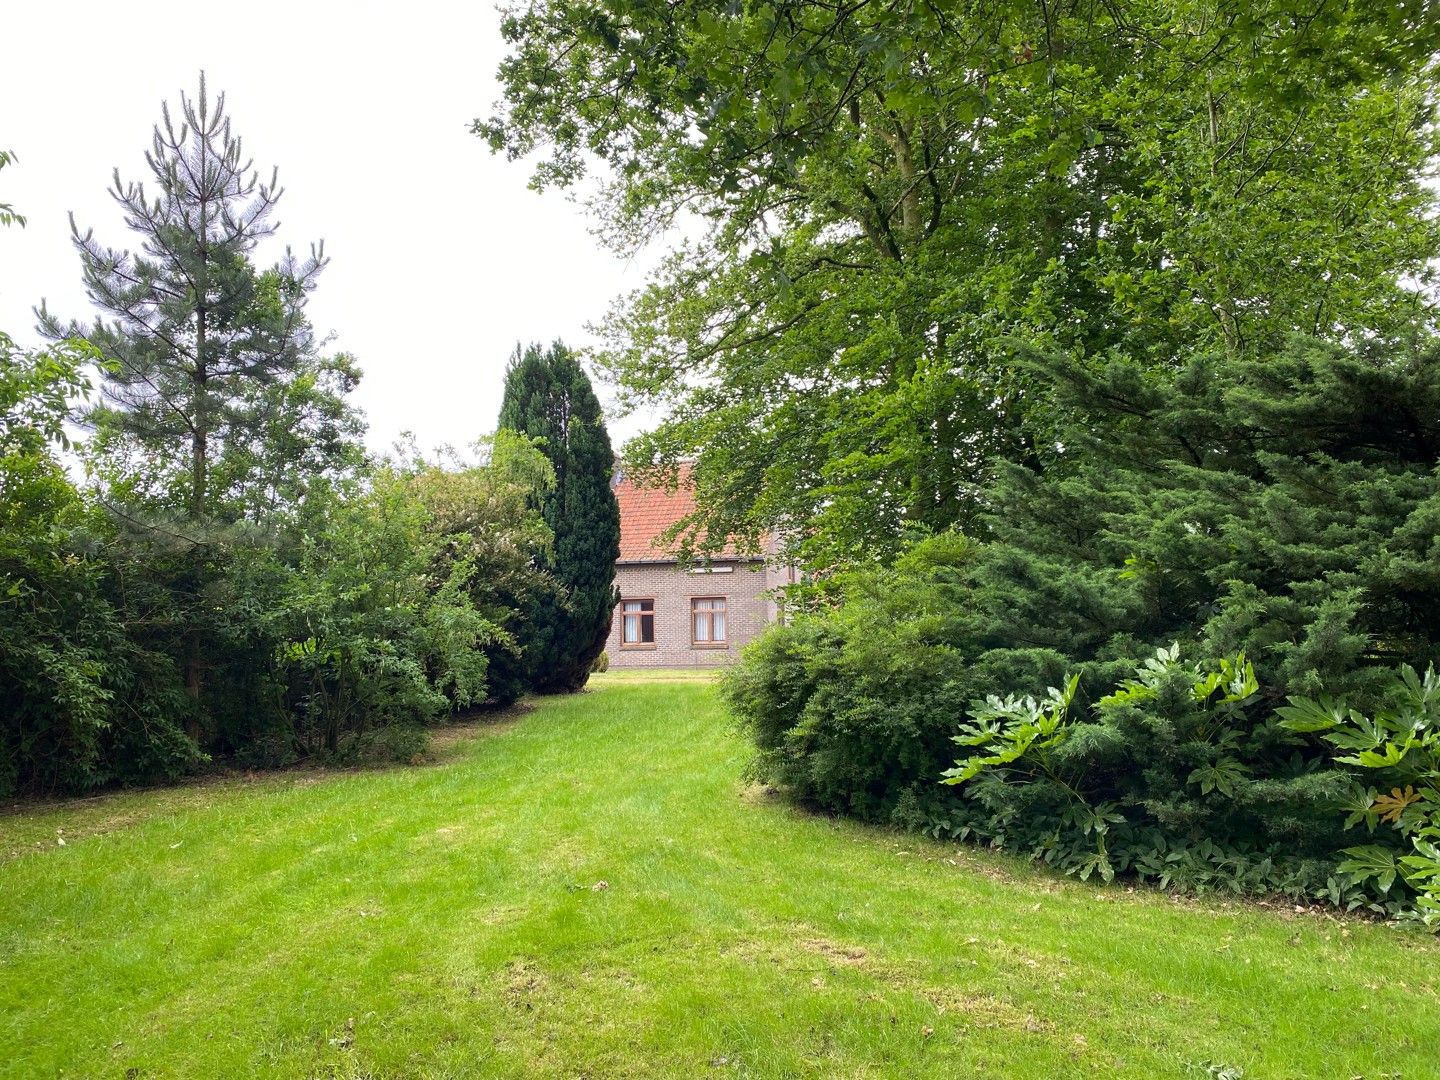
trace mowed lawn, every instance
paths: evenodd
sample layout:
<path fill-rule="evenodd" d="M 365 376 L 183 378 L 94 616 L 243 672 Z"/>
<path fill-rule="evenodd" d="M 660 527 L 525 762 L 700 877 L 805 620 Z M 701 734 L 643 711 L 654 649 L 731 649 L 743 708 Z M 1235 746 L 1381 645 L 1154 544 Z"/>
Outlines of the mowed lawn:
<path fill-rule="evenodd" d="M 0 1076 L 9 1077 L 851 1077 L 1205 1076 L 1207 1066 L 1236 1066 L 1249 1078 L 1440 1077 L 1440 950 L 1430 938 L 1352 921 L 1173 899 L 1057 879 L 1009 859 L 807 814 L 742 782 L 747 752 L 705 680 L 610 678 L 453 744 L 439 764 L 363 772 L 303 772 L 80 801 L 0 816 Z"/>

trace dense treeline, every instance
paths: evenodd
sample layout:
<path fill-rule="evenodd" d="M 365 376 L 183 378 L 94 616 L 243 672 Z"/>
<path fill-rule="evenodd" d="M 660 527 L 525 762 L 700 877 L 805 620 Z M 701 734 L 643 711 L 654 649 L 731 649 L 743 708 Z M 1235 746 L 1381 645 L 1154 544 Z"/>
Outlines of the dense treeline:
<path fill-rule="evenodd" d="M 626 452 L 634 468 L 694 459 L 697 535 L 746 537 L 778 529 L 812 567 L 897 553 L 915 536 L 951 526 L 977 531 L 999 463 L 1042 468 L 1054 457 L 1060 414 L 1048 384 L 1024 361 L 1024 347 L 1041 347 L 1081 366 L 1114 352 L 1146 365 L 1168 367 L 1201 350 L 1256 356 L 1281 348 L 1288 334 L 1401 336 L 1430 306 L 1412 284 L 1428 280 L 1437 234 L 1425 177 L 1436 150 L 1431 86 L 1440 33 L 1434 4 L 1312 4 L 1301 0 L 980 0 L 832 5 L 818 0 L 604 0 L 592 5 L 525 0 L 502 23 L 513 50 L 500 71 L 505 96 L 476 131 L 507 155 L 534 155 L 536 184 L 577 184 L 598 159 L 606 168 L 592 201 L 601 235 L 626 252 L 678 223 L 688 237 L 640 291 L 617 304 L 601 358 L 626 396 L 662 418 Z"/>
<path fill-rule="evenodd" d="M 429 461 L 410 447 L 377 459 L 362 446 L 364 423 L 347 398 L 361 374 L 350 356 L 324 354 L 304 309 L 326 262 L 321 250 L 259 269 L 252 258 L 281 192 L 274 178 L 261 184 L 231 132 L 222 97 L 210 99 L 203 82 L 155 131 L 149 186 L 116 180 L 112 192 L 139 241 L 136 250 L 111 248 L 77 225 L 73 231 L 88 293 L 103 315 L 94 323 L 64 322 L 41 306 L 40 326 L 56 343 L 27 352 L 0 335 L 0 797 L 172 778 L 217 761 L 255 768 L 300 760 L 410 759 L 425 748 L 424 728 L 460 709 L 507 702 L 546 681 L 551 666 L 531 655 L 578 606 L 554 556 L 556 534 L 569 520 L 545 511 L 557 481 L 554 443 L 505 428 L 478 443 L 471 461 L 450 453 Z M 606 457 L 601 477 L 609 479 L 608 439 L 597 411 L 589 420 Z M 68 441 L 75 422 L 88 434 L 78 447 Z M 592 623 L 597 602 L 587 594 L 583 609 Z"/>
<path fill-rule="evenodd" d="M 598 157 L 610 170 L 592 202 L 604 234 L 623 250 L 688 217 L 708 225 L 615 310 L 603 360 L 631 401 L 659 410 L 661 422 L 627 450 L 638 470 L 695 458 L 695 539 L 778 535 L 808 577 L 787 599 L 792 618 L 756 643 L 727 682 L 727 696 L 759 747 L 758 774 L 823 807 L 1017 848 L 1081 875 L 1128 872 L 1170 884 L 1268 891 L 1440 917 L 1440 689 L 1422 674 L 1437 654 L 1440 551 L 1433 270 L 1440 247 L 1431 177 L 1436 159 L 1434 75 L 1440 20 L 1433 5 L 1298 4 L 1292 0 L 1068 0 L 830 5 L 809 0 L 572 5 L 531 0 L 508 14 L 502 101 L 476 131 L 512 157 L 542 149 L 537 183 L 575 185 Z"/>

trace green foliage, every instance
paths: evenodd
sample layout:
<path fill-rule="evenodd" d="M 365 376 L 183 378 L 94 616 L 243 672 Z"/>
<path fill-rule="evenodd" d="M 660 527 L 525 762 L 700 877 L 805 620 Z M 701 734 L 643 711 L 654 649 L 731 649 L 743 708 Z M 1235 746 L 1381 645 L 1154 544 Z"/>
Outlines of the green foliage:
<path fill-rule="evenodd" d="M 580 584 L 560 583 L 544 567 L 553 549 L 572 557 L 594 530 L 558 544 L 539 507 L 557 484 L 557 471 L 528 440 L 505 434 L 482 445 L 482 461 L 370 461 L 362 449 L 363 420 L 347 400 L 361 374 L 350 356 L 324 357 L 304 311 L 324 254 L 257 269 L 250 256 L 272 231 L 278 184 L 260 182 L 231 131 L 222 95 L 210 100 L 202 75 L 198 97 L 182 97 L 178 119 L 166 108 L 147 157 L 155 190 L 116 178 L 112 193 L 141 242 L 138 251 L 114 251 L 74 228 L 88 293 L 109 319 L 65 326 L 41 307 L 41 329 L 59 343 L 47 352 L 22 354 L 0 334 L 0 526 L 0 793 L 79 790 L 104 784 L 174 776 L 210 761 L 281 765 L 307 756 L 342 761 L 414 757 L 423 746 L 422 727 L 458 710 L 514 700 L 541 632 L 536 610 L 589 611 Z M 578 402 L 552 440 L 569 454 L 565 468 L 580 477 L 609 451 L 589 385 L 559 386 L 559 400 Z M 86 387 L 81 365 L 97 364 L 103 402 L 82 411 L 94 434 L 80 450 L 92 488 L 78 492 L 54 457 Z M 584 510 L 584 482 L 573 480 L 568 498 Z"/>
<path fill-rule="evenodd" d="M 1063 690 L 1051 689 L 1043 702 L 1031 697 L 1012 696 L 1002 699 L 993 695 L 973 710 L 974 719 L 954 741 L 963 746 L 980 747 L 986 750 L 945 773 L 947 783 L 958 784 L 992 768 L 1009 764 L 1026 755 L 1044 762 L 1048 759 L 1044 752 L 1062 742 L 1071 733 L 1063 724 L 1079 681 L 1074 675 Z"/>
<path fill-rule="evenodd" d="M 340 451 L 356 430 L 338 401 L 356 376 L 349 360 L 323 361 L 303 309 L 325 262 L 321 247 L 299 262 L 289 253 L 270 269 L 258 270 L 249 259 L 258 244 L 275 232 L 271 216 L 281 192 L 276 174 L 262 184 L 231 131 L 223 93 L 210 100 L 202 73 L 197 97 L 182 95 L 178 127 L 167 104 L 146 157 L 155 189 L 115 176 L 110 195 L 123 207 L 127 226 L 141 238 L 139 252 L 106 247 L 72 221 L 73 243 L 80 256 L 87 293 L 107 316 L 89 325 L 62 322 L 41 305 L 40 329 L 54 339 L 85 339 L 102 355 L 102 403 L 87 415 L 101 435 L 94 446 L 116 496 L 143 501 L 191 520 L 232 519 L 221 498 L 239 499 L 242 511 L 293 480 L 314 454 Z M 324 385 L 334 377 L 342 384 L 337 395 Z M 221 476 L 211 477 L 219 458 Z"/>
<path fill-rule="evenodd" d="M 1382 706 L 1366 713 L 1329 699 L 1291 698 L 1290 705 L 1277 710 L 1286 728 L 1307 733 L 1318 733 L 1340 752 L 1337 761 L 1366 770 L 1378 770 L 1381 791 L 1371 787 L 1357 790 L 1346 826 L 1362 824 L 1372 833 L 1382 824 L 1409 842 L 1410 850 L 1402 854 L 1390 846 L 1375 843 L 1346 847 L 1340 869 L 1356 880 L 1372 882 L 1383 893 L 1390 893 L 1398 877 L 1415 893 L 1414 914 L 1432 929 L 1440 928 L 1440 678 L 1432 664 L 1422 678 L 1412 666 L 1402 664 L 1385 690 Z"/>
<path fill-rule="evenodd" d="M 510 704 L 530 687 L 531 653 L 540 650 L 540 615 L 563 607 L 564 589 L 546 567 L 553 551 L 555 537 L 537 507 L 555 486 L 555 471 L 547 457 L 526 438 L 504 430 L 479 445 L 482 465 L 475 468 L 453 460 L 446 466 L 416 461 L 412 466 L 414 491 L 430 516 L 430 530 L 442 538 L 431 573 L 437 580 L 444 575 L 447 562 L 466 561 L 475 567 L 464 589 L 477 612 L 496 628 L 484 641 L 488 703 L 499 706 Z"/>
<path fill-rule="evenodd" d="M 89 383 L 83 372 L 84 365 L 96 358 L 83 342 L 66 341 L 49 350 L 27 352 L 19 349 L 8 335 L 0 331 L 0 452 L 7 463 L 18 463 L 21 458 L 43 456 L 52 444 L 68 449 L 70 445 L 64 427 L 74 401 L 89 392 Z"/>
<path fill-rule="evenodd" d="M 533 629 L 523 613 L 534 597 L 558 596 L 558 585 L 536 564 L 551 536 L 533 502 L 554 480 L 548 460 L 526 441 L 503 435 L 484 447 L 481 463 L 429 463 L 415 457 L 343 475 L 297 465 L 298 486 L 275 486 L 281 502 L 256 525 L 243 522 L 223 528 L 139 522 L 86 501 L 49 452 L 76 389 L 83 351 L 20 355 L 5 341 L 0 393 L 6 424 L 0 451 L 0 793 L 82 790 L 100 785 L 175 777 L 212 759 L 250 766 L 282 765 L 306 756 L 345 761 L 413 758 L 423 747 L 412 732 L 453 712 L 506 697 L 492 689 L 492 661 L 519 663 Z"/>
<path fill-rule="evenodd" d="M 124 608 L 124 584 L 107 549 L 114 538 L 107 520 L 84 502 L 51 450 L 67 444 L 63 427 L 72 400 L 87 388 L 80 366 L 92 357 L 82 346 L 65 344 L 40 353 L 23 353 L 0 333 L 0 798 L 22 791 L 78 790 L 110 782 L 172 777 L 198 763 L 201 756 L 181 730 L 189 711 L 182 695 L 175 693 L 174 670 L 166 658 L 145 648 L 132 632 Z"/>
<path fill-rule="evenodd" d="M 1243 655 L 1200 663 L 1182 661 L 1178 645 L 1160 649 L 1093 705 L 1093 716 L 1071 715 L 1078 676 L 1045 699 L 992 697 L 975 703 L 954 741 L 970 752 L 945 774 L 947 784 L 960 785 L 972 804 L 938 826 L 941 830 L 979 836 L 999 846 L 1016 849 L 1083 879 L 1094 873 L 1108 881 L 1120 873 L 1196 891 L 1280 892 L 1304 899 L 1323 893 L 1331 877 L 1350 873 L 1329 856 L 1341 832 L 1333 808 L 1351 786 L 1345 772 L 1325 766 L 1312 741 L 1293 735 L 1262 707 L 1254 668 Z"/>
<path fill-rule="evenodd" d="M 693 459 L 699 509 L 685 526 L 714 545 L 771 532 L 815 572 L 787 606 L 800 613 L 766 634 L 726 679 L 727 698 L 759 749 L 759 774 L 809 801 L 871 818 L 926 823 L 1020 848 L 1080 874 L 1134 873 L 1191 887 L 1324 895 L 1392 911 L 1400 856 L 1352 851 L 1341 868 L 1341 806 L 1357 807 L 1347 765 L 1277 721 L 1284 697 L 1345 694 L 1371 717 L 1396 662 L 1423 665 L 1440 645 L 1440 369 L 1426 290 L 1440 243 L 1427 177 L 1436 147 L 1432 85 L 1440 23 L 1430 5 L 1299 5 L 1291 0 L 1030 3 L 935 6 L 524 1 L 506 13 L 503 97 L 493 118 L 475 123 L 492 148 L 515 157 L 542 152 L 537 185 L 579 183 L 593 156 L 610 172 L 594 203 L 604 235 L 631 250 L 690 213 L 708 222 L 609 322 L 602 362 L 631 401 L 665 417 L 629 455 L 646 467 Z M 972 753 L 953 773 L 967 800 L 926 787 L 941 769 L 942 734 L 979 700 L 963 737 Z M 1400 822 L 1424 801 L 1419 784 L 1395 786 L 1379 805 Z M 1354 767 L 1398 768 L 1399 742 L 1358 750 Z M 961 531 L 955 552 L 920 539 Z"/>
<path fill-rule="evenodd" d="M 1436 577 L 1431 550 L 1440 503 L 1436 450 L 1440 445 L 1440 375 L 1435 343 L 1425 339 L 1402 347 L 1373 343 L 1348 349 L 1299 338 L 1259 361 L 1198 355 L 1167 376 L 1118 357 L 1079 371 L 1053 355 L 1033 358 L 1033 370 L 1052 380 L 1067 416 L 1058 457 L 1044 472 L 1008 467 L 991 492 L 990 541 L 972 577 L 962 638 L 968 655 L 987 648 L 1044 647 L 1062 653 L 1074 663 L 1141 657 L 1169 642 L 1197 642 L 1208 656 L 1247 655 L 1272 706 L 1288 694 L 1350 694 L 1369 703 L 1385 668 L 1399 661 L 1422 665 L 1440 643 Z"/>
<path fill-rule="evenodd" d="M 8 203 L 0 203 L 0 226 L 18 225 L 23 227 L 26 223 L 25 217 L 15 211 L 12 205 Z M 0 170 L 16 163 L 16 156 L 12 151 L 0 150 Z"/>
<path fill-rule="evenodd" d="M 1202 358 L 1165 377 L 1118 360 L 1057 381 L 1071 414 L 1061 459 L 1043 474 L 1014 468 L 993 491 L 988 544 L 945 533 L 918 544 L 890 568 L 842 574 L 797 592 L 792 623 L 763 634 L 726 679 L 726 697 L 758 748 L 757 774 L 822 807 L 988 841 L 1084 876 L 1127 874 L 1185 889 L 1283 893 L 1394 914 L 1406 905 L 1352 856 L 1335 856 L 1347 842 L 1338 807 L 1356 805 L 1355 783 L 1318 742 L 1281 725 L 1274 711 L 1282 695 L 1329 685 L 1377 702 L 1387 693 L 1379 665 L 1387 655 L 1422 656 L 1437 647 L 1433 576 L 1426 568 L 1440 413 L 1428 346 L 1395 357 L 1378 348 L 1353 353 L 1300 340 L 1264 363 Z M 961 740 L 972 752 L 948 774 L 969 798 L 948 800 L 932 787 L 956 720 L 970 712 Z M 1230 650 L 1213 663 L 1182 662 L 1177 641 Z M 1403 782 L 1391 800 L 1413 804 Z M 1063 687 L 1038 701 L 1035 689 Z"/>
<path fill-rule="evenodd" d="M 1428 174 L 1435 151 L 1432 80 L 1440 28 L 1431 4 L 1307 4 L 1294 0 L 1015 0 L 959 5 L 831 5 L 805 0 L 605 0 L 592 4 L 521 0 L 505 12 L 501 102 L 474 130 L 497 151 L 535 161 L 536 185 L 577 185 L 597 158 L 608 177 L 591 202 L 601 234 L 624 252 L 697 218 L 707 229 L 663 259 L 646 287 L 616 305 L 599 359 L 630 401 L 663 417 L 626 452 L 639 465 L 695 459 L 696 526 L 716 543 L 777 532 L 816 570 L 901 551 L 917 533 L 956 527 L 980 536 L 998 463 L 1042 469 L 1053 459 L 1063 414 L 1016 346 L 1039 346 L 1075 368 L 1121 353 L 1143 368 L 1165 368 L 1198 351 L 1250 358 L 1271 354 L 1294 331 L 1335 339 L 1394 338 L 1427 318 L 1422 292 L 1438 245 Z"/>
<path fill-rule="evenodd" d="M 553 535 L 553 546 L 543 564 L 564 590 L 563 596 L 539 596 L 531 609 L 536 638 L 527 666 L 533 686 L 542 692 L 573 691 L 583 687 L 607 637 L 617 596 L 614 585 L 615 563 L 619 553 L 619 510 L 611 485 L 615 462 L 599 402 L 578 358 L 558 341 L 546 351 L 536 344 L 515 352 L 506 373 L 505 393 L 499 420 L 500 428 L 534 439 L 553 466 L 553 485 L 535 500 Z"/>
<path fill-rule="evenodd" d="M 157 188 L 116 181 L 112 192 L 141 241 L 139 251 L 115 251 L 74 229 L 89 296 L 109 317 L 84 328 L 39 312 L 51 349 L 26 354 L 0 333 L 0 795 L 78 791 L 109 784 L 172 778 L 212 762 L 275 767 L 307 757 L 337 761 L 410 760 L 424 749 L 424 727 L 458 711 L 511 701 L 527 687 L 538 657 L 556 649 L 555 629 L 536 614 L 562 613 L 569 631 L 591 635 L 599 608 L 607 626 L 618 520 L 608 485 L 611 455 L 592 390 L 567 352 L 551 350 L 554 466 L 529 438 L 505 432 L 480 444 L 480 458 L 370 460 L 362 449 L 363 420 L 347 400 L 361 374 L 350 356 L 323 357 L 304 310 L 324 254 L 259 270 L 250 261 L 257 244 L 271 234 L 277 183 L 260 183 L 231 132 L 222 96 L 211 102 L 202 77 L 198 98 L 182 97 L 178 125 L 167 108 L 147 159 Z M 78 412 L 94 431 L 78 452 L 91 484 L 79 491 L 56 457 Z M 584 557 L 604 554 L 603 589 L 584 579 Z M 87 408 L 88 364 L 98 369 L 103 402 Z M 545 512 L 568 523 L 558 538 Z M 572 567 L 563 583 L 548 567 Z M 0 224 L 19 220 L 3 205 Z"/>
<path fill-rule="evenodd" d="M 287 576 L 282 605 L 273 610 L 278 649 L 276 673 L 293 707 L 293 732 L 303 751 L 337 753 L 342 735 L 374 727 L 430 723 L 446 711 L 446 696 L 427 676 L 427 659 L 449 676 L 448 636 L 441 631 L 448 616 L 460 614 L 454 637 L 461 646 L 468 635 L 473 647 L 483 629 L 454 610 L 455 584 L 450 575 L 436 584 L 439 610 L 430 618 L 427 574 L 431 560 L 423 507 L 409 497 L 401 478 L 382 468 L 365 489 L 347 492 L 316 490 L 303 509 L 307 518 L 299 555 Z M 463 660 L 460 667 L 461 686 L 469 688 Z"/>
<path fill-rule="evenodd" d="M 759 778 L 784 786 L 809 804 L 874 820 L 918 821 L 939 809 L 943 795 L 933 782 L 948 762 L 954 720 L 985 685 L 996 685 L 1001 677 L 984 659 L 972 665 L 952 644 L 966 577 L 977 555 L 973 545 L 951 533 L 921 543 L 890 569 L 850 574 L 834 585 L 847 595 L 845 605 L 795 617 L 764 632 L 725 674 L 721 691 L 759 751 L 753 770 Z M 1053 679 L 1062 672 L 1054 657 L 1035 657 L 1030 674 Z"/>
<path fill-rule="evenodd" d="M 257 636 L 271 644 L 270 677 L 279 688 L 283 740 L 295 753 L 334 755 L 367 730 L 427 725 L 452 712 L 506 697 L 491 690 L 492 661 L 521 655 L 531 632 L 516 606 L 517 598 L 551 594 L 547 577 L 534 566 L 535 555 L 549 543 L 548 529 L 530 504 L 551 480 L 548 463 L 533 446 L 502 436 L 486 447 L 484 464 L 427 462 L 415 456 L 379 467 L 360 483 L 331 488 L 316 483 L 297 510 L 296 547 L 289 562 L 276 561 L 288 548 L 254 551 L 244 568 L 245 588 L 235 590 L 253 608 Z M 275 600 L 254 609 L 255 597 L 269 593 Z M 238 740 L 245 744 L 261 734 L 257 731 Z"/>

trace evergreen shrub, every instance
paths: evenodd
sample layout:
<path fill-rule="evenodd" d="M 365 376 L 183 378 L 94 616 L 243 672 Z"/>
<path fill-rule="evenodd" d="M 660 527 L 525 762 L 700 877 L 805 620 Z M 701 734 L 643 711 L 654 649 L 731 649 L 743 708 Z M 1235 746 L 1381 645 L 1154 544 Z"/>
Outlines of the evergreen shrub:
<path fill-rule="evenodd" d="M 1052 448 L 998 470 L 983 537 L 942 535 L 923 540 L 892 566 L 842 572 L 792 598 L 796 616 L 753 643 L 725 681 L 726 698 L 757 746 L 756 773 L 821 808 L 986 840 L 1081 873 L 1130 873 L 1176 886 L 1282 892 L 1392 910 L 1397 902 L 1360 874 L 1341 870 L 1347 818 L 1356 801 L 1354 766 L 1334 761 L 1321 737 L 1284 727 L 1277 712 L 1290 697 L 1344 696 L 1361 715 L 1385 705 L 1397 663 L 1423 669 L 1440 649 L 1440 364 L 1433 341 L 1404 347 L 1376 341 L 1348 348 L 1298 338 L 1263 360 L 1197 355 L 1167 372 L 1121 357 L 1081 365 L 1068 358 L 1033 357 L 1031 373 L 1053 385 L 1057 434 Z M 1062 740 L 989 765 L 957 788 L 938 785 L 962 754 L 951 741 L 1039 727 L 1050 686 L 1064 697 Z"/>

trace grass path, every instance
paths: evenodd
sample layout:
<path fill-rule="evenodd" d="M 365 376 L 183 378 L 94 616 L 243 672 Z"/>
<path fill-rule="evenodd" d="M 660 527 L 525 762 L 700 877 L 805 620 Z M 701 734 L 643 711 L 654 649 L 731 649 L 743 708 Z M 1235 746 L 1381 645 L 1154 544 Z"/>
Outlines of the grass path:
<path fill-rule="evenodd" d="M 135 793 L 0 816 L 0 1077 L 613 1077 L 1157 1077 L 1205 1075 L 1200 1061 L 1239 1066 L 1250 1077 L 1440 1077 L 1440 948 L 1429 939 L 1373 926 L 1174 900 L 1057 880 L 1005 859 L 803 814 L 740 783 L 745 754 L 705 681 L 600 679 L 589 694 L 544 702 L 530 715 L 456 746 L 443 764 L 365 773 L 291 773 L 255 781 Z"/>

